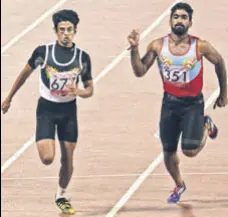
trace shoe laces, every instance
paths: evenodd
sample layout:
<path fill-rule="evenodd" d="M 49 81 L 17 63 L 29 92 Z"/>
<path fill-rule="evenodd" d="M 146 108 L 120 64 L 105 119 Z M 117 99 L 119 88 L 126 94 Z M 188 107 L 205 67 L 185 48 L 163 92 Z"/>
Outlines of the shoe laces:
<path fill-rule="evenodd" d="M 67 207 L 67 209 L 71 208 L 71 205 L 69 201 L 65 198 L 60 198 L 58 202 L 57 203 L 58 205 L 64 209 L 66 209 Z"/>

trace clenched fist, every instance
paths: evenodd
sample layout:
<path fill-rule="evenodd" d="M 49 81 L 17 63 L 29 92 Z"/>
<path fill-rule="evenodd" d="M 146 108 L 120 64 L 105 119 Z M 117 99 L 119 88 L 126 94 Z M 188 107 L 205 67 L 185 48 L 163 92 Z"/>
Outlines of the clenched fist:
<path fill-rule="evenodd" d="M 134 29 L 128 37 L 128 40 L 131 46 L 131 47 L 135 47 L 138 46 L 140 37 L 139 31 Z"/>
<path fill-rule="evenodd" d="M 227 96 L 219 95 L 219 96 L 215 102 L 213 108 L 215 109 L 217 107 L 225 107 L 228 103 L 228 101 Z"/>

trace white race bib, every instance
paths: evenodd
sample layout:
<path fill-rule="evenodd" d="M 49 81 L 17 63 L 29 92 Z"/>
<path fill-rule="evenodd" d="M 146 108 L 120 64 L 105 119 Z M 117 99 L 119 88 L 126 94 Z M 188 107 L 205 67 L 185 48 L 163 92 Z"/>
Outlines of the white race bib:
<path fill-rule="evenodd" d="M 175 83 L 185 83 L 189 82 L 189 69 L 185 67 L 181 66 L 182 67 L 174 66 L 169 66 L 165 65 L 163 69 L 163 75 L 164 79 L 170 82 Z"/>
<path fill-rule="evenodd" d="M 50 76 L 50 83 L 49 88 L 51 92 L 52 95 L 66 95 L 68 92 L 68 87 L 66 87 L 72 83 L 73 82 L 71 81 L 76 82 L 76 80 L 79 74 L 79 72 L 58 72 L 54 73 L 51 73 Z"/>

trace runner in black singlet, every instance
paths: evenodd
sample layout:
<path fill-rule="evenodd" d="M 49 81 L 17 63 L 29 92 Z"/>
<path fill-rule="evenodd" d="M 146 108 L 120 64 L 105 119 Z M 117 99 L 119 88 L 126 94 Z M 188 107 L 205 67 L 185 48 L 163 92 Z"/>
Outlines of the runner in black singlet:
<path fill-rule="evenodd" d="M 28 62 L 16 80 L 8 96 L 2 104 L 3 113 L 7 112 L 13 97 L 33 71 L 39 66 L 41 67 L 40 76 L 40 96 L 37 107 L 36 116 L 36 141 L 39 155 L 43 164 L 48 165 L 53 162 L 55 154 L 55 137 L 56 129 L 61 148 L 61 166 L 59 176 L 59 184 L 56 195 L 56 205 L 66 214 L 74 214 L 75 210 L 71 205 L 66 197 L 66 189 L 72 176 L 73 170 L 73 155 L 77 142 L 78 134 L 76 96 L 84 98 L 91 97 L 93 93 L 93 83 L 91 71 L 91 65 L 90 56 L 73 42 L 79 20 L 77 13 L 71 10 L 62 10 L 53 14 L 53 21 L 57 36 L 57 40 L 55 42 L 37 47 L 34 51 Z M 81 79 L 84 85 L 84 89 L 79 89 L 78 83 Z"/>

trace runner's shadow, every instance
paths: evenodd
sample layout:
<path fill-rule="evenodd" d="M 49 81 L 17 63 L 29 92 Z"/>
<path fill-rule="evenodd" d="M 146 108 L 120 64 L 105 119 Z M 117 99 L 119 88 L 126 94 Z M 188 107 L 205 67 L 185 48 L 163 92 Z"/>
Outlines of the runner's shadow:
<path fill-rule="evenodd" d="M 76 215 L 69 215 L 61 213 L 60 212 L 59 217 L 72 217 Z"/>
<path fill-rule="evenodd" d="M 199 200 L 195 199 L 196 200 L 185 200 L 181 201 L 185 203 L 186 201 L 187 203 L 189 202 L 204 205 L 206 207 L 211 206 L 209 207 L 220 208 L 218 207 L 224 208 L 222 207 L 228 208 L 228 199 L 222 199 L 206 200 L 201 200 L 203 199 Z"/>
<path fill-rule="evenodd" d="M 190 202 L 198 203 L 207 204 L 224 204 L 228 205 L 228 199 L 220 199 L 208 200 L 204 200 L 200 199 L 202 200 L 196 199 L 194 200 L 185 200 L 181 201 L 185 203 L 186 201 L 187 203 Z"/>
<path fill-rule="evenodd" d="M 181 203 L 177 203 L 177 207 L 178 205 L 181 209 L 181 216 L 179 217 L 197 217 L 195 214 L 194 216 L 193 209 L 192 205 L 191 205 L 187 203 L 179 202 Z"/>
<path fill-rule="evenodd" d="M 177 217 L 197 217 L 193 212 L 193 208 L 191 204 L 181 202 L 181 203 L 176 204 L 176 206 L 162 207 L 147 207 L 141 208 L 143 207 L 137 208 L 138 207 L 133 208 L 129 208 L 125 207 L 119 211 L 119 213 L 132 212 L 141 212 L 156 211 L 161 212 L 178 211 L 180 207 L 180 213 L 178 213 Z M 101 212 L 96 213 L 92 212 L 91 213 L 87 213 L 87 216 L 97 216 L 102 214 L 106 215 L 111 208 L 111 207 L 106 209 Z M 58 217 L 72 217 L 76 216 L 77 212 L 76 213 L 75 215 L 68 215 L 60 213 Z M 82 212 L 81 210 L 80 212 Z"/>

